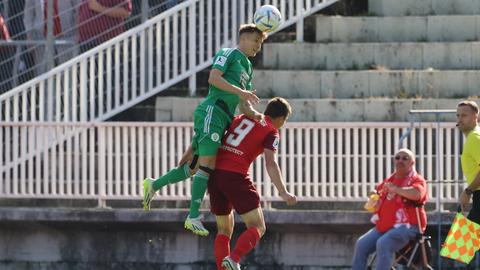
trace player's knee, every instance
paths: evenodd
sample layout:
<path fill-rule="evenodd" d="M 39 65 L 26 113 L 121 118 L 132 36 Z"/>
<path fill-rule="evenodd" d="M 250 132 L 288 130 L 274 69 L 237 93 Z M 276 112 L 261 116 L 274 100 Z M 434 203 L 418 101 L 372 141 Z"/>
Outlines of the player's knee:
<path fill-rule="evenodd" d="M 253 226 L 252 227 L 256 228 L 258 232 L 260 237 L 261 237 L 265 234 L 266 230 L 266 227 L 264 223 L 262 224 L 257 224 Z"/>
<path fill-rule="evenodd" d="M 266 228 L 265 224 L 261 224 L 261 226 L 257 227 L 257 228 L 259 232 L 260 237 L 261 237 L 265 234 L 266 230 Z"/>
<path fill-rule="evenodd" d="M 233 233 L 233 228 L 230 227 L 230 226 L 223 224 L 217 224 L 217 233 L 220 234 L 222 234 L 231 237 Z"/>

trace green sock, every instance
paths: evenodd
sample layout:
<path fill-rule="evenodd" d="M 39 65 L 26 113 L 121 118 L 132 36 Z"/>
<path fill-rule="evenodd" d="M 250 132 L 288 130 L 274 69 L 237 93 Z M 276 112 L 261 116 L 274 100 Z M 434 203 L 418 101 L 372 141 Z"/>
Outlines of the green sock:
<path fill-rule="evenodd" d="M 187 164 L 184 164 L 183 166 L 175 168 L 171 170 L 164 175 L 157 179 L 153 182 L 153 187 L 154 191 L 156 191 L 160 189 L 164 186 L 182 181 L 190 177 L 189 168 Z"/>
<path fill-rule="evenodd" d="M 200 214 L 199 210 L 205 194 L 207 188 L 208 178 L 206 175 L 197 173 L 194 177 L 192 187 L 192 196 L 190 206 L 189 217 L 191 218 L 195 218 L 199 216 Z"/>

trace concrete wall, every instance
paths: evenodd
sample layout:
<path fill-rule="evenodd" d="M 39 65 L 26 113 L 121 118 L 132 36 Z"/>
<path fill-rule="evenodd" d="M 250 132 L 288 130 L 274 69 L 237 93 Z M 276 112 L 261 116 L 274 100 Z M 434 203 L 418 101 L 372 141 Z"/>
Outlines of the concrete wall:
<path fill-rule="evenodd" d="M 195 236 L 184 231 L 182 224 L 187 212 L 183 210 L 156 210 L 146 213 L 140 209 L 130 210 L 59 209 L 51 208 L 0 208 L 0 269 L 126 269 L 199 270 L 214 269 L 213 245 L 215 230 L 212 216 L 207 214 L 206 224 L 213 234 L 204 238 Z M 365 212 L 319 211 L 295 211 L 277 210 L 265 212 L 267 227 L 267 233 L 258 246 L 242 263 L 249 269 L 256 270 L 295 270 L 349 269 L 355 241 L 362 234 L 372 227 L 369 221 L 370 214 Z M 448 228 L 453 217 L 453 213 L 444 213 L 442 219 L 443 228 Z M 428 217 L 433 235 L 437 220 L 433 213 Z M 237 218 L 237 229 L 234 240 L 243 229 Z"/>
<path fill-rule="evenodd" d="M 263 69 L 310 70 L 356 70 L 380 68 L 385 69 L 425 69 L 429 68 L 440 69 L 480 69 L 480 43 L 476 42 L 434 43 L 330 43 L 326 44 L 320 43 L 268 43 L 264 45 L 263 54 Z"/>
<path fill-rule="evenodd" d="M 394 0 L 369 0 L 368 4 L 369 11 L 374 14 L 380 16 L 390 16 L 413 15 L 451 14 L 480 14 L 480 1 L 476 0 L 400 0 L 402 1 Z"/>
<path fill-rule="evenodd" d="M 318 121 L 322 122 L 349 121 L 390 121 L 409 122 L 409 110 L 414 109 L 455 109 L 457 104 L 462 99 L 289 99 L 293 109 L 293 113 L 289 120 L 293 122 L 306 121 L 304 122 Z M 163 122 L 177 121 L 182 122 L 189 121 L 193 121 L 193 113 L 196 105 L 200 103 L 202 99 L 198 98 L 158 97 L 156 101 L 156 121 Z M 455 121 L 455 114 L 441 116 L 441 121 Z M 416 118 L 419 120 L 426 121 L 435 121 L 434 116 L 425 116 Z M 261 104 L 257 107 L 262 112 L 268 99 L 262 99 Z"/>
<path fill-rule="evenodd" d="M 471 41 L 479 40 L 480 36 L 480 30 L 479 26 L 480 16 L 476 15 L 453 15 L 449 16 L 402 17 L 347 17 L 335 16 L 331 17 L 319 16 L 316 19 L 316 42 L 423 42 L 427 41 L 431 42 L 440 41 L 450 42 Z M 401 4 L 405 1 L 395 1 Z"/>
<path fill-rule="evenodd" d="M 397 98 L 407 97 L 432 98 L 456 98 L 474 96 L 479 95 L 480 77 L 480 71 L 422 71 L 414 70 L 392 71 L 320 71 L 304 70 L 300 71 L 282 70 L 256 70 L 253 84 L 257 90 L 259 96 L 264 97 L 281 96 L 287 98 L 337 98 L 341 99 L 378 97 Z"/>

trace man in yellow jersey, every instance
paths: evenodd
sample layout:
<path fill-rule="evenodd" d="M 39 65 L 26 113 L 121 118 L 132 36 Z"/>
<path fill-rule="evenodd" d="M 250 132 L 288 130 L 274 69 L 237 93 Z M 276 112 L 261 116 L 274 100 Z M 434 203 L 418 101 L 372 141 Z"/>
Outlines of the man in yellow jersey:
<path fill-rule="evenodd" d="M 144 183 L 144 190 L 143 205 L 145 210 L 149 210 L 151 201 L 157 191 L 166 185 L 176 183 L 187 179 L 194 173 L 192 188 L 192 195 L 189 214 L 185 222 L 185 228 L 198 235 L 205 236 L 210 232 L 202 225 L 199 209 L 206 191 L 209 177 L 215 168 L 216 155 L 225 132 L 232 120 L 238 105 L 242 113 L 256 120 L 261 120 L 264 116 L 252 108 L 251 104 L 257 104 L 259 100 L 252 87 L 253 69 L 249 57 L 254 57 L 261 49 L 263 42 L 267 37 L 266 33 L 261 31 L 253 23 L 240 26 L 239 32 L 239 43 L 237 48 L 223 48 L 214 56 L 212 68 L 209 75 L 209 93 L 202 103 L 197 107 L 194 113 L 194 130 L 195 134 L 192 140 L 191 150 L 195 155 L 191 162 L 184 156 L 180 162 L 178 167 L 171 170 L 158 179 L 145 178 Z"/>
<path fill-rule="evenodd" d="M 461 101 L 457 107 L 457 127 L 466 136 L 461 157 L 461 163 L 464 176 L 465 175 L 468 186 L 460 195 L 460 202 L 462 209 L 470 203 L 470 200 L 473 196 L 473 206 L 468 215 L 468 219 L 480 224 L 480 128 L 478 125 L 478 120 L 479 106 L 473 101 Z"/>

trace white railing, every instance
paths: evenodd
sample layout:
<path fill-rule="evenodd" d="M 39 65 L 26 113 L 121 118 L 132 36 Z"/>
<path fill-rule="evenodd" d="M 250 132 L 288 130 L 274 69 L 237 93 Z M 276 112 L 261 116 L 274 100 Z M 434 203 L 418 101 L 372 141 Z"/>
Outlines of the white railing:
<path fill-rule="evenodd" d="M 183 2 L 140 25 L 99 46 L 0 96 L 0 121 L 39 121 L 60 122 L 105 120 L 126 109 L 189 77 L 191 93 L 196 89 L 195 74 L 209 66 L 216 51 L 225 46 L 233 46 L 236 42 L 239 23 L 251 22 L 255 9 L 265 3 L 273 4 L 279 7 L 285 20 L 281 27 L 286 27 L 302 20 L 313 13 L 338 1 L 339 0 L 254 0 L 190 0 Z"/>
<path fill-rule="evenodd" d="M 0 123 L 0 141 L 6 142 L 0 152 L 0 198 L 13 198 L 128 199 L 138 199 L 142 193 L 140 180 L 147 176 L 157 177 L 174 167 L 191 140 L 193 133 L 191 123 Z M 290 191 L 294 192 L 301 201 L 363 201 L 374 185 L 392 172 L 392 157 L 396 151 L 400 136 L 411 125 L 407 123 L 290 123 L 281 132 L 281 142 L 279 152 L 279 163 Z M 462 138 L 453 123 L 440 124 L 440 153 L 436 154 L 434 144 L 437 123 L 423 123 L 415 125 L 410 136 L 404 141 L 404 146 L 415 150 L 417 157 L 417 169 L 429 182 L 429 192 L 432 203 L 438 195 L 442 202 L 455 202 L 463 185 L 462 178 L 459 163 L 459 156 L 461 152 Z M 262 198 L 267 201 L 279 200 L 278 194 L 272 185 L 262 165 L 263 160 L 259 157 L 250 170 Z M 188 200 L 190 196 L 190 181 L 163 188 L 159 194 L 166 200 Z M 435 175 L 435 160 L 440 157 L 440 176 Z M 442 183 L 440 191 L 433 182 L 439 179 Z"/>

